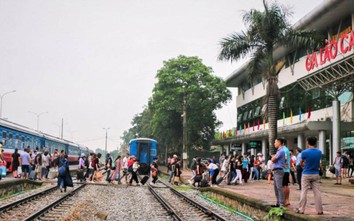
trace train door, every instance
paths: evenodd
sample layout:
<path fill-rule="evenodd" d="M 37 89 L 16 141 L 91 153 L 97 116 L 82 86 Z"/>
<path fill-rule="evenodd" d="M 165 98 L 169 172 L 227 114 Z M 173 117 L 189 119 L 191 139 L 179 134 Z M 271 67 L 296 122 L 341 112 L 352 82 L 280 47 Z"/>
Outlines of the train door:
<path fill-rule="evenodd" d="M 138 158 L 140 162 L 140 168 L 139 172 L 142 174 L 148 174 L 149 171 L 150 159 L 151 143 L 143 142 L 138 142 Z"/>

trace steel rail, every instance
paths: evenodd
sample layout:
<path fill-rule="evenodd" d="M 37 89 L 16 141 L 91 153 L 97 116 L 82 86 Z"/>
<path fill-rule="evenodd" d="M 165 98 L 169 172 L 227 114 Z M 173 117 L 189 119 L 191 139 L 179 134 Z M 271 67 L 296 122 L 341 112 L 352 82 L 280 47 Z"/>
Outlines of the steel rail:
<path fill-rule="evenodd" d="M 68 198 L 74 195 L 75 194 L 84 187 L 87 185 L 85 184 L 83 184 L 74 190 L 66 194 L 60 198 L 49 205 L 45 207 L 33 214 L 24 219 L 24 221 L 28 221 L 36 219 L 42 216 L 46 213 L 53 208 L 57 207 L 57 206 L 63 202 Z"/>
<path fill-rule="evenodd" d="M 161 197 L 160 196 L 151 186 L 152 185 L 148 184 L 149 190 L 154 196 L 161 204 L 167 211 L 169 215 L 173 217 L 173 219 L 178 221 L 182 221 L 182 220 L 178 215 L 176 211 L 168 204 L 168 202 Z"/>
<path fill-rule="evenodd" d="M 202 212 L 208 216 L 213 218 L 214 220 L 223 221 L 227 221 L 227 219 L 216 213 L 205 207 L 201 205 L 197 202 L 191 199 L 185 195 L 181 193 L 165 183 L 160 180 L 158 181 L 168 187 L 171 191 L 172 192 L 178 196 L 183 199 L 190 204 L 195 207 L 202 211 Z"/>
<path fill-rule="evenodd" d="M 14 207 L 18 206 L 26 202 L 27 202 L 31 201 L 48 193 L 54 191 L 58 189 L 58 186 L 55 186 L 37 193 L 29 196 L 22 199 L 20 199 L 11 203 L 6 204 L 2 206 L 0 206 L 0 209 L 1 213 L 5 212 L 10 209 Z"/>

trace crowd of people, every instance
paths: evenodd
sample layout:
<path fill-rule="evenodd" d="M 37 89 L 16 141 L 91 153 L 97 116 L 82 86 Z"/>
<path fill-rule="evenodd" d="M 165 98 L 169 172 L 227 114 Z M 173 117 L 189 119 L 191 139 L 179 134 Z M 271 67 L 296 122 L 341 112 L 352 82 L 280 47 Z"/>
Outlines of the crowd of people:
<path fill-rule="evenodd" d="M 198 186 L 202 187 L 209 186 L 217 186 L 224 181 L 228 185 L 237 185 L 246 183 L 250 180 L 254 180 L 257 181 L 261 179 L 261 174 L 267 171 L 267 166 L 264 162 L 265 160 L 264 156 L 260 153 L 256 156 L 249 153 L 245 153 L 242 155 L 233 155 L 227 156 L 223 153 L 217 161 L 214 156 L 207 160 L 203 160 L 197 156 L 194 157 L 190 166 L 193 176 L 189 181 L 193 186 Z M 168 158 L 167 165 L 169 176 L 168 180 L 171 184 L 178 185 L 180 182 L 181 166 L 181 162 L 177 155 L 174 155 Z"/>
<path fill-rule="evenodd" d="M 37 148 L 34 150 L 29 147 L 27 147 L 21 155 L 17 148 L 12 155 L 12 162 L 11 164 L 12 174 L 14 178 L 19 178 L 37 180 L 43 180 L 48 179 L 49 171 L 55 172 L 50 178 L 57 178 L 58 186 L 60 186 L 61 191 L 66 191 L 66 187 L 73 186 L 73 183 L 70 174 L 68 157 L 63 149 L 59 152 L 56 148 L 53 153 L 48 152 L 44 146 L 41 150 Z M 101 153 L 90 153 L 87 157 L 83 152 L 78 159 L 77 180 L 83 182 L 101 182 L 103 178 L 102 167 L 103 163 L 106 174 L 105 180 L 108 182 L 117 182 L 117 184 L 121 184 L 124 179 L 126 185 L 132 185 L 134 181 L 136 185 L 140 185 L 138 177 L 138 171 L 140 167 L 139 160 L 134 155 L 130 156 L 128 152 L 123 159 L 118 155 L 114 161 L 110 154 L 107 154 L 105 162 L 101 162 L 100 163 Z M 151 183 L 152 185 L 156 184 L 158 177 L 158 158 L 154 158 L 150 168 L 152 178 Z M 0 165 L 7 165 L 2 154 L 0 154 Z"/>

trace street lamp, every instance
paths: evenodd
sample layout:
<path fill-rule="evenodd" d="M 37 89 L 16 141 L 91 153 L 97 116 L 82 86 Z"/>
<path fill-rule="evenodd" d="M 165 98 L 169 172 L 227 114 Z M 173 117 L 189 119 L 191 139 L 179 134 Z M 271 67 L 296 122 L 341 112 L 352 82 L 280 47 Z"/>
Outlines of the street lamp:
<path fill-rule="evenodd" d="M 0 118 L 2 118 L 2 107 L 3 97 L 8 94 L 16 92 L 16 90 L 11 90 L 13 91 L 5 92 L 5 93 L 0 95 Z"/>
<path fill-rule="evenodd" d="M 106 131 L 105 140 L 105 154 L 107 154 L 107 131 L 111 128 L 104 128 L 102 129 Z"/>
<path fill-rule="evenodd" d="M 28 112 L 37 116 L 37 131 L 39 131 L 39 118 L 41 115 L 49 113 L 48 111 L 40 113 L 36 113 L 31 111 L 28 111 Z"/>

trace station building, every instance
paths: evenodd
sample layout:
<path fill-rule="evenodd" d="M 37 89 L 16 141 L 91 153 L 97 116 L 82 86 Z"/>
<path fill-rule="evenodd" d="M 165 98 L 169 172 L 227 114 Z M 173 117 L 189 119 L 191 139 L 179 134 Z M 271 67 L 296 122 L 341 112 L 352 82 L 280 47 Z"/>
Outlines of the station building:
<path fill-rule="evenodd" d="M 337 151 L 354 150 L 354 108 L 353 97 L 354 67 L 354 33 L 353 29 L 354 21 L 354 0 L 327 0 L 313 10 L 294 25 L 294 29 L 309 30 L 315 30 L 327 36 L 327 43 L 325 47 L 316 52 L 277 47 L 274 53 L 274 57 L 278 62 L 278 84 L 280 91 L 280 97 L 278 123 L 278 135 L 287 138 L 287 145 L 291 150 L 297 147 L 306 148 L 306 136 L 314 136 L 318 137 L 318 147 L 324 153 L 325 159 L 332 163 Z M 247 63 L 226 78 L 227 87 L 238 88 L 238 94 L 236 98 L 237 114 L 237 123 L 231 136 L 216 140 L 216 144 L 226 147 L 226 152 L 232 151 L 257 153 L 261 152 L 266 156 L 268 152 L 268 123 L 263 118 L 265 107 L 263 101 L 266 91 L 266 82 L 261 75 L 251 83 L 246 72 Z"/>

